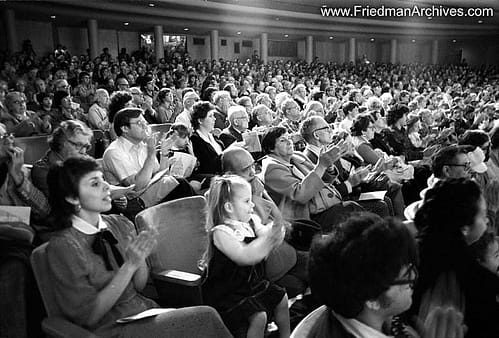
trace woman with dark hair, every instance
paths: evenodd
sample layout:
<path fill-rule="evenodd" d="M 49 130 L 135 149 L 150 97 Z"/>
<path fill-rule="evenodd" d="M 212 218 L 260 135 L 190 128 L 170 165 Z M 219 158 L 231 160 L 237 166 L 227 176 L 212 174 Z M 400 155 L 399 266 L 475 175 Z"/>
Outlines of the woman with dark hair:
<path fill-rule="evenodd" d="M 207 307 L 194 307 L 168 311 L 153 317 L 125 324 L 117 324 L 116 320 L 154 308 L 160 307 L 153 301 L 143 296 L 139 292 L 146 284 L 148 277 L 148 270 L 145 260 L 156 244 L 155 237 L 157 232 L 153 228 L 143 231 L 137 235 L 132 223 L 122 216 L 100 214 L 111 209 L 110 186 L 104 181 L 101 169 L 95 160 L 88 158 L 71 158 L 50 170 L 48 177 L 50 190 L 51 220 L 54 227 L 60 231 L 50 240 L 46 250 L 48 269 L 53 285 L 56 301 L 63 315 L 73 322 L 101 336 L 140 337 L 163 336 L 228 336 L 227 330 L 214 310 Z"/>
<path fill-rule="evenodd" d="M 213 98 L 214 94 L 219 90 L 215 87 L 210 87 L 212 86 L 208 87 L 201 93 L 201 100 L 203 101 L 207 101 L 213 104 L 214 102 Z"/>
<path fill-rule="evenodd" d="M 213 133 L 215 122 L 215 107 L 210 103 L 206 101 L 194 103 L 191 121 L 194 131 L 191 137 L 191 141 L 194 154 L 197 158 L 199 162 L 199 166 L 195 172 L 195 176 L 210 177 L 222 173 L 220 157 L 224 148 L 223 144 Z"/>
<path fill-rule="evenodd" d="M 406 161 L 419 160 L 423 158 L 423 152 L 412 145 L 405 128 L 407 120 L 407 114 L 409 113 L 409 109 L 406 105 L 398 104 L 387 113 L 387 121 L 388 128 L 383 131 L 383 136 L 385 141 L 391 148 L 391 155 L 399 156 L 401 155 L 405 156 Z"/>
<path fill-rule="evenodd" d="M 358 116 L 357 116 L 352 125 L 351 129 L 352 141 L 358 154 L 361 156 L 365 163 L 370 164 L 376 164 L 381 157 L 381 153 L 374 150 L 370 142 L 374 137 L 375 130 L 374 124 L 374 120 L 370 114 L 363 114 Z"/>
<path fill-rule="evenodd" d="M 85 122 L 86 118 L 83 113 L 83 109 L 79 108 L 74 109 L 72 106 L 72 100 L 68 92 L 64 91 L 56 91 L 54 95 L 53 102 L 53 113 L 51 121 L 54 129 L 63 121 L 68 120 L 72 120 L 77 119 Z"/>
<path fill-rule="evenodd" d="M 415 215 L 415 224 L 419 231 L 419 237 L 420 275 L 415 290 L 415 304 L 413 308 L 416 312 L 422 298 L 426 292 L 434 287 L 443 274 L 451 273 L 455 274 L 458 285 L 464 296 L 464 321 L 468 328 L 467 337 L 499 337 L 499 306 L 497 299 L 499 292 L 499 277 L 479 264 L 470 250 L 470 245 L 477 241 L 486 230 L 487 226 L 487 209 L 485 200 L 478 185 L 472 180 L 462 178 L 438 181 L 433 188 L 427 191 L 422 205 Z"/>
<path fill-rule="evenodd" d="M 156 107 L 156 117 L 159 123 L 174 123 L 175 120 L 178 114 L 175 113 L 175 104 L 173 101 L 173 91 L 169 88 L 162 88 L 158 93 L 156 99 L 157 106 Z"/>

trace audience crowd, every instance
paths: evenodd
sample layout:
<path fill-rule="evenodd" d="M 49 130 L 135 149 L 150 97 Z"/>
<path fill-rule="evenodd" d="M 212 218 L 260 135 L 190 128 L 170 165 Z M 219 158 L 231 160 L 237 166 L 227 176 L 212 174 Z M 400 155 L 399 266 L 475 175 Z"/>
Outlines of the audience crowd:
<path fill-rule="evenodd" d="M 275 321 L 279 337 L 289 336 L 291 328 L 288 304 L 310 293 L 316 305 L 326 304 L 327 313 L 321 316 L 316 337 L 414 337 L 416 327 L 422 337 L 437 337 L 443 321 L 449 336 L 486 337 L 499 336 L 499 292 L 497 228 L 499 220 L 499 74 L 494 67 L 471 68 L 464 62 L 458 65 L 399 64 L 274 61 L 265 64 L 255 57 L 250 60 L 192 60 L 188 54 L 155 60 L 146 47 L 129 55 L 124 48 L 114 57 L 106 47 L 98 58 L 71 54 L 63 45 L 47 56 L 37 57 L 28 39 L 19 53 L 1 56 L 0 79 L 0 205 L 30 207 L 29 226 L 0 222 L 1 261 L 0 265 L 1 307 L 0 324 L 0 337 L 39 336 L 41 319 L 45 316 L 29 262 L 31 250 L 48 241 L 46 252 L 56 300 L 65 318 L 97 334 L 131 336 L 169 334 L 196 335 L 204 325 L 204 336 L 237 336 L 262 337 Z M 133 225 L 137 213 L 159 203 L 202 194 L 207 199 L 206 226 L 209 242 L 201 265 L 205 272 L 205 306 L 185 308 L 134 324 L 118 325 L 115 320 L 159 305 L 141 294 L 149 279 L 146 258 L 158 244 L 154 228 L 137 234 Z M 27 164 L 17 141 L 29 136 L 45 136 L 49 149 L 37 162 Z M 93 159 L 87 153 L 94 145 L 97 131 L 105 136 L 103 158 Z M 112 238 L 99 252 L 102 231 Z M 196 318 L 196 326 L 188 328 L 189 318 Z M 157 131 L 166 124 L 170 127 L 167 133 Z"/>

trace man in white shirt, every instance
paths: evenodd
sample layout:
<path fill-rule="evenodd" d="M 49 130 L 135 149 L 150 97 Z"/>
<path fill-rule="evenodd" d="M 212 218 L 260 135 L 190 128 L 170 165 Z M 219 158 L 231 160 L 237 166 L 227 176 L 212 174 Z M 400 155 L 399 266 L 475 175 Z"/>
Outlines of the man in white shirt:
<path fill-rule="evenodd" d="M 109 145 L 103 156 L 103 168 L 106 179 L 110 184 L 128 186 L 135 184 L 134 190 L 143 202 L 145 207 L 149 207 L 164 201 L 193 195 L 193 191 L 186 180 L 159 173 L 161 169 L 156 154 L 158 133 L 150 134 L 150 129 L 141 109 L 137 108 L 126 108 L 119 111 L 114 118 L 114 129 L 118 138 Z M 163 145 L 163 149 L 168 148 L 167 144 Z M 163 140 L 163 142 L 171 142 L 171 140 Z M 165 169 L 168 162 L 165 160 Z"/>
<path fill-rule="evenodd" d="M 183 100 L 183 104 L 184 108 L 182 112 L 176 117 L 175 122 L 176 124 L 179 123 L 183 124 L 189 128 L 191 131 L 192 129 L 191 117 L 192 115 L 192 109 L 194 105 L 198 100 L 199 102 L 199 97 L 197 93 L 193 92 L 187 92 L 184 97 Z"/>

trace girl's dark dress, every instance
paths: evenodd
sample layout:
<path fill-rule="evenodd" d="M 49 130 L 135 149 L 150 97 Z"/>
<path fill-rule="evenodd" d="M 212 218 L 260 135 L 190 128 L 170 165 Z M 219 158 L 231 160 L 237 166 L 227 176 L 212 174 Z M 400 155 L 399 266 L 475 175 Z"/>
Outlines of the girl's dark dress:
<path fill-rule="evenodd" d="M 264 260 L 252 266 L 239 266 L 218 249 L 212 242 L 213 254 L 209 264 L 207 279 L 203 286 L 203 296 L 206 304 L 215 308 L 220 314 L 225 324 L 233 334 L 242 328 L 246 328 L 248 324 L 248 318 L 255 313 L 265 311 L 269 316 L 275 307 L 279 304 L 285 294 L 285 290 L 265 279 L 265 265 Z M 232 232 L 242 241 L 249 243 L 257 237 L 245 237 L 237 231 L 235 231 L 224 225 L 220 225 L 212 229 L 223 228 L 223 231 Z"/>

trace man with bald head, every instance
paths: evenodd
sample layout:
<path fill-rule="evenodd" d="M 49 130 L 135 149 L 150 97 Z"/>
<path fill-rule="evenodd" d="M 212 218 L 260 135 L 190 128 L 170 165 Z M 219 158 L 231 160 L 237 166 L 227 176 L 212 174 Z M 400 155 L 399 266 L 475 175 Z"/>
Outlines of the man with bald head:
<path fill-rule="evenodd" d="M 308 257 L 308 253 L 303 251 L 297 251 L 285 241 L 267 257 L 266 264 L 266 270 L 267 278 L 281 286 L 286 288 L 289 297 L 293 297 L 300 293 L 304 292 L 308 285 L 308 279 L 306 268 Z M 248 181 L 252 188 L 252 200 L 255 206 L 255 212 L 261 219 L 264 225 L 270 221 L 271 210 L 278 210 L 278 208 L 265 190 L 263 182 L 256 176 L 255 169 L 255 162 L 251 154 L 245 149 L 238 147 L 231 147 L 222 152 L 222 168 L 225 174 L 234 174 L 242 177 Z"/>
<path fill-rule="evenodd" d="M 236 105 L 229 108 L 228 113 L 229 127 L 225 128 L 220 135 L 219 138 L 224 144 L 225 148 L 228 148 L 232 143 L 237 142 L 242 142 L 243 140 L 242 134 L 248 129 L 249 119 L 248 115 L 245 108 L 242 106 Z"/>

